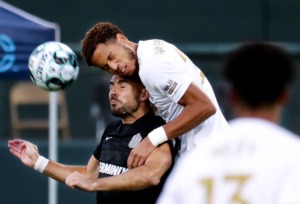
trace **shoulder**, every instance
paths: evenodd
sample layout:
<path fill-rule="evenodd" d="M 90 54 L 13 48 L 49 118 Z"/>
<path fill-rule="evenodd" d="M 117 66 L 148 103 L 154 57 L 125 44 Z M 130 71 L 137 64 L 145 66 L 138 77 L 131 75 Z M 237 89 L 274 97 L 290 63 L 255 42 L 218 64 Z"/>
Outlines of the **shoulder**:
<path fill-rule="evenodd" d="M 142 135 L 147 136 L 152 130 L 165 124 L 165 122 L 161 117 L 157 116 L 151 111 L 149 111 L 149 112 L 139 119 L 133 124 L 133 129 L 140 131 Z"/>
<path fill-rule="evenodd" d="M 145 124 L 152 129 L 156 128 L 157 127 L 161 126 L 165 124 L 165 122 L 161 117 L 156 115 L 151 111 L 150 111 L 145 115 L 143 115 L 145 116 L 141 118 L 141 122 L 144 124 Z"/>
<path fill-rule="evenodd" d="M 118 125 L 122 123 L 121 120 L 116 120 L 112 121 L 108 124 L 106 128 L 110 128 Z"/>
<path fill-rule="evenodd" d="M 148 121 L 149 120 L 152 122 L 161 124 L 165 124 L 165 121 L 162 119 L 163 118 L 157 115 L 152 111 L 148 111 L 150 112 L 147 114 Z"/>
<path fill-rule="evenodd" d="M 279 125 L 266 120 L 254 118 L 239 118 L 241 119 L 236 119 L 230 122 L 232 132 L 234 136 L 242 138 L 247 141 L 251 141 L 261 148 L 262 152 L 266 154 L 271 154 L 273 158 L 277 158 L 277 162 L 282 157 L 283 162 L 287 161 L 287 157 L 295 159 L 300 158 L 300 139 L 297 135 L 285 128 Z"/>
<path fill-rule="evenodd" d="M 165 56 L 170 56 L 175 49 L 175 46 L 163 40 L 157 39 L 152 39 L 154 40 L 140 41 L 139 40 L 137 53 L 139 64 L 140 62 L 140 66 L 144 66 L 150 64 L 154 67 L 154 65 L 158 63 L 167 62 L 169 58 Z"/>
<path fill-rule="evenodd" d="M 122 121 L 120 120 L 115 120 L 111 122 L 106 126 L 106 127 L 104 131 L 103 135 L 105 135 L 113 131 L 116 131 L 117 127 L 121 124 L 122 124 Z"/>

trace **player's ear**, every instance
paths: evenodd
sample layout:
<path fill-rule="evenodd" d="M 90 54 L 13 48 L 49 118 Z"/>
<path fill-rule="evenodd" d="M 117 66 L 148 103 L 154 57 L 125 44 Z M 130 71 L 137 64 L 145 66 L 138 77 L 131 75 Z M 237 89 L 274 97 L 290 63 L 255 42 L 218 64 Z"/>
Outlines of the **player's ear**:
<path fill-rule="evenodd" d="M 145 101 L 149 99 L 149 95 L 148 91 L 144 88 L 141 90 L 140 101 Z"/>
<path fill-rule="evenodd" d="M 233 107 L 236 102 L 238 97 L 236 92 L 231 88 L 229 88 L 226 93 L 227 95 L 228 100 L 231 105 L 232 105 Z"/>
<path fill-rule="evenodd" d="M 124 43 L 128 42 L 128 40 L 125 35 L 124 35 L 120 33 L 119 32 L 116 36 L 118 42 L 123 42 Z"/>
<path fill-rule="evenodd" d="M 285 88 L 282 92 L 279 97 L 280 102 L 282 103 L 280 104 L 287 105 L 290 99 L 292 90 L 288 88 Z"/>

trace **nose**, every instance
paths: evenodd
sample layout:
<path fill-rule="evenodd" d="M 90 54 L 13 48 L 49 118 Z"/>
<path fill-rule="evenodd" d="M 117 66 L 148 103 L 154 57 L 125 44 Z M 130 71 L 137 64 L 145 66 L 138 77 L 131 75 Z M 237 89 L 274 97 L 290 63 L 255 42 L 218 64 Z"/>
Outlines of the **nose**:
<path fill-rule="evenodd" d="M 109 67 L 111 71 L 117 71 L 118 65 L 115 61 L 108 61 L 107 64 Z"/>
<path fill-rule="evenodd" d="M 111 87 L 109 92 L 109 96 L 117 96 L 117 89 L 115 87 Z"/>

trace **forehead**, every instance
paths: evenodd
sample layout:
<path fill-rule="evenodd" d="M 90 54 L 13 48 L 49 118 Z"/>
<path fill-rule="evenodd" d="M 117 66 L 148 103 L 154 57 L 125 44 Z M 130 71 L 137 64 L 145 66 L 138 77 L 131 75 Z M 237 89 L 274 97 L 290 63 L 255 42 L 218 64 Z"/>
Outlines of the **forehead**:
<path fill-rule="evenodd" d="M 92 56 L 91 60 L 93 64 L 97 66 L 100 65 L 98 66 L 103 66 L 105 63 L 110 52 L 109 45 L 110 44 L 104 44 L 102 43 L 97 45 L 95 50 Z"/>
<path fill-rule="evenodd" d="M 127 77 L 119 76 L 120 75 L 115 75 L 111 78 L 110 82 L 111 86 L 112 84 L 125 83 L 126 83 L 134 87 L 137 87 L 134 85 L 136 85 L 135 81 Z"/>
<path fill-rule="evenodd" d="M 122 82 L 126 82 L 130 83 L 131 80 L 122 76 L 116 75 L 114 75 L 111 79 L 110 81 L 115 83 Z"/>

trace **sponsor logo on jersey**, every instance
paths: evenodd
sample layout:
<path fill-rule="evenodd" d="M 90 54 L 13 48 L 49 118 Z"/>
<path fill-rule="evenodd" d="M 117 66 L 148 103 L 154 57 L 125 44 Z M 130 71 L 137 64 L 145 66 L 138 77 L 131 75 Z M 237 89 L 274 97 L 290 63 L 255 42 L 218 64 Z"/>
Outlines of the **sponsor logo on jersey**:
<path fill-rule="evenodd" d="M 172 80 L 168 80 L 164 87 L 164 92 L 165 90 L 168 94 L 172 94 L 174 90 L 178 84 L 178 83 Z"/>
<path fill-rule="evenodd" d="M 164 48 L 164 44 L 163 41 L 159 40 L 155 40 L 153 41 L 154 49 L 154 53 L 157 54 L 164 54 L 165 50 Z"/>
<path fill-rule="evenodd" d="M 130 148 L 134 148 L 139 142 L 140 144 L 140 142 L 142 139 L 142 137 L 140 133 L 138 133 L 134 135 L 133 136 L 128 145 L 129 147 Z"/>
<path fill-rule="evenodd" d="M 206 77 L 204 73 L 201 71 L 200 72 L 200 76 L 202 84 L 203 84 Z"/>
<path fill-rule="evenodd" d="M 128 169 L 124 167 L 111 164 L 100 162 L 100 165 L 99 172 L 102 173 L 114 176 L 117 175 L 118 175 L 127 171 Z"/>

